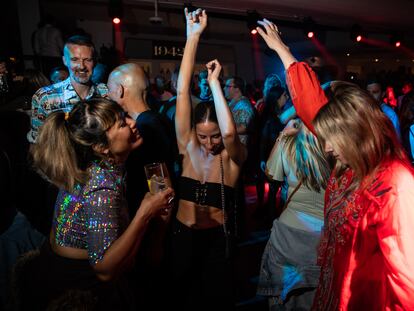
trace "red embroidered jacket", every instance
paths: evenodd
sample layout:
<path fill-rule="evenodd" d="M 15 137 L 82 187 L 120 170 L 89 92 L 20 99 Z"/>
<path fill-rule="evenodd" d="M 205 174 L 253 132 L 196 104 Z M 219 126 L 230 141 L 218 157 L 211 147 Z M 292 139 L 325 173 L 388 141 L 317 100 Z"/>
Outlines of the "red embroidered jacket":
<path fill-rule="evenodd" d="M 388 159 L 381 164 L 371 185 L 364 190 L 358 189 L 345 196 L 345 193 L 353 179 L 353 172 L 349 168 L 337 179 L 334 171 L 329 181 L 325 196 L 325 224 L 319 252 L 319 262 L 321 266 L 320 281 L 313 305 L 313 310 L 414 310 L 414 176 L 409 164 L 393 159 Z M 312 121 L 321 107 L 328 102 L 315 74 L 307 64 L 294 62 L 287 71 L 287 82 L 296 111 L 308 127 L 313 131 Z"/>

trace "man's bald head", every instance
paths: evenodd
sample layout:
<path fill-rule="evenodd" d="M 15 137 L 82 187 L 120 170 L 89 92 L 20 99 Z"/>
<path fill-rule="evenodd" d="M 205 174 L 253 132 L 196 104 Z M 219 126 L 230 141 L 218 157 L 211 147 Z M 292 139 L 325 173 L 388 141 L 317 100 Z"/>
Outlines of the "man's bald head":
<path fill-rule="evenodd" d="M 132 63 L 128 63 L 119 66 L 114 69 L 109 76 L 108 81 L 109 96 L 115 101 L 119 101 L 119 98 L 124 98 L 128 100 L 144 99 L 147 89 L 148 85 L 148 81 L 144 71 L 138 64 Z"/>

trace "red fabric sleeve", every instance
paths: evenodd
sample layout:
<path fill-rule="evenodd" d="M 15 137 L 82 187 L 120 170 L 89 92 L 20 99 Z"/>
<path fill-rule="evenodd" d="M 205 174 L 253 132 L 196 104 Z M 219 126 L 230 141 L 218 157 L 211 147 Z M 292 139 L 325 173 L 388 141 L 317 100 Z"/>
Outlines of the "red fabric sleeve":
<path fill-rule="evenodd" d="M 314 133 L 315 133 L 312 122 L 321 107 L 325 105 L 328 101 L 327 97 L 321 87 L 318 79 L 315 73 L 306 63 L 300 62 L 296 62 L 289 67 L 286 73 L 286 79 L 290 94 L 298 116 L 299 116 L 308 128 Z"/>
<path fill-rule="evenodd" d="M 379 211 L 379 221 L 376 226 L 379 245 L 383 254 L 387 284 L 394 296 L 388 299 L 387 304 L 394 299 L 398 300 L 402 310 L 414 310 L 414 246 L 413 242 L 414 232 L 414 211 L 413 207 L 414 197 L 413 186 L 414 188 L 414 181 L 412 175 L 407 173 L 405 169 L 400 166 L 393 165 L 392 170 L 398 185 L 396 191 L 388 195 L 385 205 Z M 394 306 L 387 310 L 398 310 Z"/>

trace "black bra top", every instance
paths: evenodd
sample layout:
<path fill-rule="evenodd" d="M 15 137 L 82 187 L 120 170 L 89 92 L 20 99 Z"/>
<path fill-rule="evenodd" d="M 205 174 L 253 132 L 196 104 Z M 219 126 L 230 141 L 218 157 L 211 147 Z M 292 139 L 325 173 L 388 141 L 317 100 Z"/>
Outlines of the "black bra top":
<path fill-rule="evenodd" d="M 188 201 L 193 202 L 199 205 L 205 205 L 214 207 L 222 209 L 221 184 L 217 183 L 207 182 L 203 184 L 199 181 L 188 177 L 181 176 L 179 182 L 179 198 Z M 225 205 L 226 209 L 234 207 L 235 189 L 229 186 L 224 185 L 224 189 Z"/>

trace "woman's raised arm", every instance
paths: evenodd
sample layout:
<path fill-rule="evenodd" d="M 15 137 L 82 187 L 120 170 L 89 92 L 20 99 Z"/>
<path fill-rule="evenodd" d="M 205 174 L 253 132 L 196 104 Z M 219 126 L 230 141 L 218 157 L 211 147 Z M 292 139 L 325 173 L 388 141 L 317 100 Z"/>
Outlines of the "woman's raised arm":
<path fill-rule="evenodd" d="M 313 70 L 306 63 L 299 63 L 290 51 L 289 47 L 285 45 L 281 39 L 279 30 L 275 24 L 266 19 L 257 22 L 264 28 L 257 27 L 257 31 L 263 38 L 268 46 L 278 54 L 286 70 L 286 77 L 287 83 L 292 100 L 298 115 L 310 130 L 315 133 L 312 122 L 321 107 L 325 105 L 328 101 Z"/>
<path fill-rule="evenodd" d="M 188 8 L 185 8 L 185 13 L 187 28 L 187 39 L 181 64 L 178 78 L 177 89 L 177 99 L 175 121 L 176 135 L 179 149 L 185 148 L 190 140 L 192 130 L 191 125 L 191 111 L 192 107 L 191 102 L 191 80 L 193 72 L 196 54 L 199 41 L 201 34 L 207 25 L 207 15 L 204 10 L 198 9 L 193 12 L 188 12 Z"/>
<path fill-rule="evenodd" d="M 230 157 L 237 165 L 241 166 L 246 157 L 246 148 L 240 141 L 237 131 L 236 125 L 223 93 L 219 80 L 219 76 L 222 68 L 218 60 L 213 60 L 206 64 L 208 71 L 208 80 L 213 97 L 217 118 L 224 146 Z"/>

